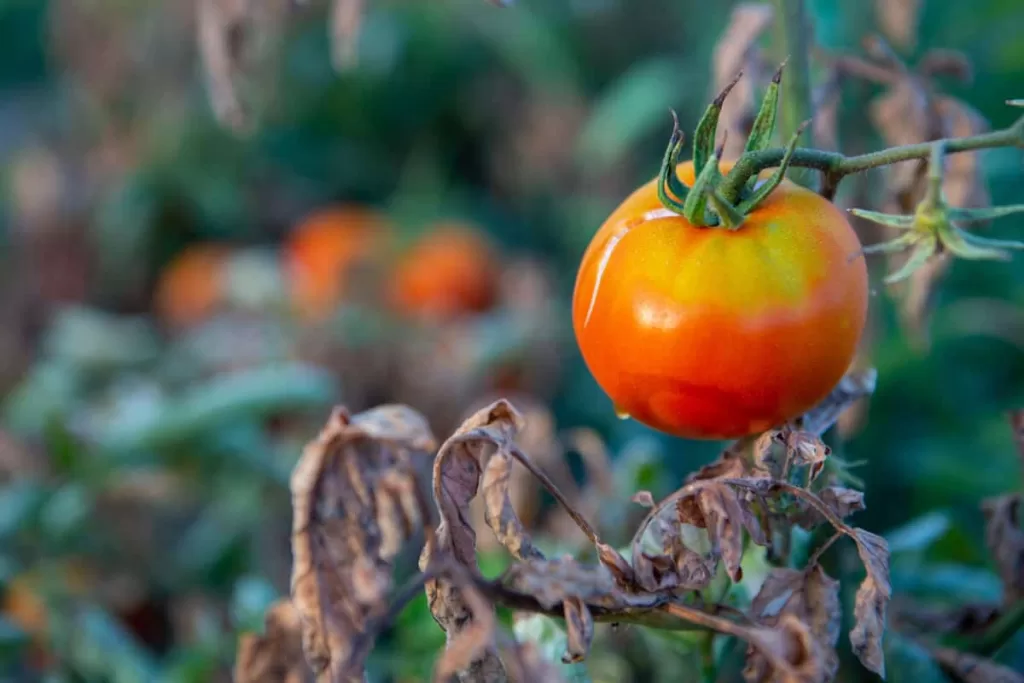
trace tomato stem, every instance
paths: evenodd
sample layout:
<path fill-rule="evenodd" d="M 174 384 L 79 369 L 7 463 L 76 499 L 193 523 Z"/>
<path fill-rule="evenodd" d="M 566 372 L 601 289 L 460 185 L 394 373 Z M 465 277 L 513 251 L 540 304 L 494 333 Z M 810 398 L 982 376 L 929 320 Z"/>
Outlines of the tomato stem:
<path fill-rule="evenodd" d="M 912 215 L 899 215 L 853 209 L 851 213 L 871 221 L 906 231 L 894 239 L 864 248 L 861 253 L 895 253 L 909 249 L 911 253 L 903 267 L 886 278 L 887 283 L 897 282 L 909 277 L 940 251 L 946 251 L 957 257 L 974 260 L 1008 260 L 1011 256 L 1009 250 L 1024 249 L 1024 242 L 987 239 L 965 231 L 954 224 L 957 216 L 970 222 L 1024 211 L 1024 205 L 982 209 L 954 209 L 948 206 L 942 193 L 944 163 L 947 141 L 932 143 L 926 193 Z"/>
<path fill-rule="evenodd" d="M 789 166 L 819 170 L 825 174 L 826 182 L 836 186 L 845 176 L 909 160 L 926 160 L 932 155 L 933 141 L 890 148 L 865 154 L 850 156 L 837 152 L 806 148 L 798 148 L 793 151 Z M 724 180 L 720 189 L 724 196 L 736 196 L 750 179 L 766 169 L 778 167 L 786 155 L 786 150 L 781 147 L 743 154 Z M 939 140 L 944 146 L 946 154 L 967 152 L 990 148 L 1011 147 L 1024 148 L 1024 116 L 1006 129 L 960 138 L 947 138 Z"/>

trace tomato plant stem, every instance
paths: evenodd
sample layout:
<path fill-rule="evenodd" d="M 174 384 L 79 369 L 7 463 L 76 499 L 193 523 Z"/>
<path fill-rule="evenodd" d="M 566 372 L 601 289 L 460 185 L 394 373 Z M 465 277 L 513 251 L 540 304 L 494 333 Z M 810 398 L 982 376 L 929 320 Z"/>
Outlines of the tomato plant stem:
<path fill-rule="evenodd" d="M 811 30 L 804 0 L 774 0 L 775 19 L 774 24 L 774 46 L 777 63 L 786 62 L 786 75 L 781 84 L 781 112 L 779 132 L 782 140 L 789 139 L 812 114 L 809 55 L 809 45 Z M 807 186 L 810 179 L 804 174 L 794 174 L 793 180 Z"/>
<path fill-rule="evenodd" d="M 935 141 L 890 148 L 860 155 L 850 156 L 835 152 L 806 148 L 797 148 L 792 154 L 789 166 L 814 169 L 822 172 L 825 177 L 825 185 L 834 188 L 842 178 L 848 175 L 909 160 L 930 158 Z M 941 140 L 947 154 L 1003 147 L 1024 147 L 1024 116 L 1012 125 L 1005 129 L 962 138 L 953 138 Z M 738 193 L 748 179 L 766 169 L 779 166 L 786 154 L 786 149 L 774 148 L 742 155 L 720 186 L 722 194 Z"/>

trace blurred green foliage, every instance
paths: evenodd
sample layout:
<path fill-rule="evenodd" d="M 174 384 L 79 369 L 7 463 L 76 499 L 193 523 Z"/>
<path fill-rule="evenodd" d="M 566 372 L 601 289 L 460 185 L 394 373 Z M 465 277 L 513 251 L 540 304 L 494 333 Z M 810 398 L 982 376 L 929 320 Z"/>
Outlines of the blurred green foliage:
<path fill-rule="evenodd" d="M 152 319 L 152 290 L 162 268 L 189 244 L 215 240 L 242 246 L 279 244 L 307 211 L 334 202 L 361 202 L 389 211 L 406 241 L 448 216 L 466 219 L 491 235 L 506 261 L 525 254 L 554 274 L 550 318 L 566 355 L 545 396 L 559 427 L 590 426 L 602 433 L 616 459 L 623 501 L 638 488 L 664 495 L 722 445 L 671 440 L 634 423 L 618 421 L 568 339 L 565 314 L 579 256 L 602 219 L 634 186 L 654 175 L 670 125 L 669 107 L 692 124 L 707 101 L 712 48 L 728 19 L 729 4 L 683 0 L 527 0 L 502 11 L 479 0 L 372 1 L 358 41 L 358 68 L 340 75 L 332 70 L 323 14 L 315 9 L 294 13 L 275 72 L 259 75 L 275 91 L 258 132 L 241 140 L 216 123 L 206 99 L 190 21 L 152 1 L 139 3 L 5 0 L 0 3 L 0 150 L 4 156 L 0 267 L 0 355 L 0 584 L 8 595 L 32 595 L 46 623 L 9 604 L 0 620 L 0 679 L 22 681 L 206 681 L 229 672 L 238 632 L 260 628 L 263 606 L 288 590 L 289 470 L 334 403 L 354 395 L 329 367 L 295 360 L 294 332 L 273 315 L 241 335 L 260 342 L 236 372 L 217 371 L 241 348 L 237 337 L 175 335 Z M 930 350 L 921 352 L 901 333 L 894 301 L 876 278 L 869 357 L 881 378 L 863 425 L 842 449 L 865 482 L 867 506 L 859 525 L 890 534 L 895 588 L 916 595 L 995 599 L 1000 589 L 984 548 L 979 500 L 1023 485 L 1004 412 L 1024 404 L 1024 266 L 957 262 L 938 294 Z M 1024 96 L 1024 6 L 1013 0 L 932 0 L 924 4 L 916 55 L 933 46 L 965 51 L 976 73 L 970 84 L 942 84 L 1001 127 L 1014 119 L 1004 100 Z M 370 661 L 375 680 L 422 680 L 444 640 L 421 599 L 408 608 Z M 633 679 L 619 660 L 585 666 L 594 680 L 672 680 L 686 646 L 636 632 L 623 637 Z M 854 51 L 875 22 L 869 2 L 816 0 L 811 4 L 817 41 L 829 51 Z M 1020 150 L 997 150 L 982 155 L 994 203 L 1021 202 Z M 889 642 L 890 680 L 939 681 L 942 675 L 911 643 Z M 861 112 L 872 87 L 854 83 L 845 92 L 840 127 L 879 147 Z M 514 628 L 555 654 L 564 635 L 557 623 L 536 616 Z M 18 184 L 29 154 L 40 151 L 57 172 Z M 1024 640 L 1003 651 L 1004 662 L 1024 671 Z M 991 232 L 1021 235 L 1024 220 L 1002 219 Z M 845 580 L 850 564 L 837 552 L 829 569 Z M 87 274 L 78 285 L 57 285 L 73 274 L 80 260 Z M 26 621 L 44 633 L 45 648 L 30 643 Z M 84 590 L 67 576 L 85 564 Z M 852 663 L 842 680 L 867 680 Z"/>

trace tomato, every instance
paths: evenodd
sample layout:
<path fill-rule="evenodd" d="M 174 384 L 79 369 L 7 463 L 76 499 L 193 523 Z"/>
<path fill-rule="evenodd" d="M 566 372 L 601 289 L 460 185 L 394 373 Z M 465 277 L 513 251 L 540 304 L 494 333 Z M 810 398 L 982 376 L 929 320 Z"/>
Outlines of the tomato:
<path fill-rule="evenodd" d="M 312 318 L 322 317 L 331 311 L 344 298 L 349 278 L 356 267 L 369 261 L 381 249 L 391 230 L 390 224 L 384 216 L 370 209 L 352 205 L 337 205 L 321 209 L 308 216 L 297 225 L 287 240 L 283 250 L 284 267 L 289 284 L 291 302 L 300 314 Z"/>
<path fill-rule="evenodd" d="M 447 319 L 463 314 L 487 310 L 494 302 L 497 289 L 497 264 L 491 247 L 480 233 L 468 226 L 454 223 L 446 223 L 435 226 L 403 255 L 395 266 L 389 288 L 389 298 L 393 306 L 406 315 L 422 318 Z"/>
<path fill-rule="evenodd" d="M 618 411 L 660 431 L 687 438 L 736 438 L 764 431 L 799 416 L 827 396 L 849 368 L 866 321 L 868 293 L 866 268 L 858 238 L 841 210 L 815 193 L 785 181 L 735 229 L 697 227 L 661 206 L 655 180 L 638 189 L 613 212 L 594 237 L 582 259 L 573 296 L 573 327 L 585 362 Z M 689 187 L 695 179 L 691 162 L 678 165 L 679 178 Z"/>
<path fill-rule="evenodd" d="M 200 244 L 187 248 L 174 258 L 162 272 L 158 280 L 154 297 L 154 305 L 160 317 L 173 327 L 182 328 L 200 323 L 213 313 L 225 300 L 225 267 L 232 251 L 228 246 L 216 244 Z"/>

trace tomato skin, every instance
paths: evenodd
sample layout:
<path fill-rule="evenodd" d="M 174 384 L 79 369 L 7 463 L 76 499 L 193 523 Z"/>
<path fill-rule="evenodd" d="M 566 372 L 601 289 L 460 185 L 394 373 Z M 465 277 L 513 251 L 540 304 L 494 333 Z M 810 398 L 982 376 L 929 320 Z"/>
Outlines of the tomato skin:
<path fill-rule="evenodd" d="M 293 306 L 301 316 L 312 319 L 325 317 L 345 296 L 348 277 L 356 266 L 366 262 L 382 250 L 391 233 L 391 225 L 383 215 L 362 206 L 342 204 L 324 207 L 308 215 L 297 224 L 287 239 L 283 249 L 284 266 Z"/>
<path fill-rule="evenodd" d="M 468 225 L 453 223 L 442 223 L 433 227 L 400 258 L 393 271 L 388 294 L 392 306 L 402 314 L 413 318 L 443 320 L 465 314 L 485 311 L 492 306 L 497 294 L 497 264 L 492 248 L 481 234 Z"/>
<path fill-rule="evenodd" d="M 661 206 L 655 180 L 638 189 L 617 208 L 597 232 L 582 259 L 573 296 L 573 326 L 585 363 L 618 411 L 667 434 L 696 439 L 737 438 L 770 429 L 802 414 L 828 395 L 849 368 L 866 321 L 868 296 L 867 273 L 858 238 L 841 210 L 820 196 L 785 180 L 736 230 L 697 227 Z M 676 169 L 682 181 L 689 186 L 695 180 L 691 161 Z"/>

